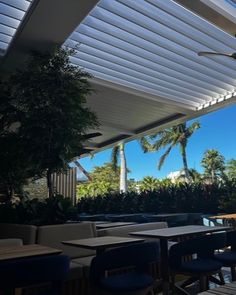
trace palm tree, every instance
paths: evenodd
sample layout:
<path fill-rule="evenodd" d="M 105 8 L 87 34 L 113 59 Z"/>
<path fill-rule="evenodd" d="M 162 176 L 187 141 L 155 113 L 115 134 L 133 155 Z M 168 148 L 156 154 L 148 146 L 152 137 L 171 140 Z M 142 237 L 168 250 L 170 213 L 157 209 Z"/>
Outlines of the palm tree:
<path fill-rule="evenodd" d="M 226 172 L 229 178 L 232 178 L 230 179 L 235 178 L 236 180 L 236 159 L 232 159 L 228 161 L 226 167 Z"/>
<path fill-rule="evenodd" d="M 225 167 L 225 160 L 224 156 L 219 153 L 220 152 L 214 149 L 210 149 L 205 151 L 203 158 L 201 162 L 202 165 L 205 170 L 204 173 L 207 178 L 210 178 L 212 183 L 216 181 L 220 176 L 223 176 L 223 174 Z"/>
<path fill-rule="evenodd" d="M 158 186 L 159 184 L 160 186 L 160 181 L 158 179 L 151 176 L 148 176 L 144 177 L 140 183 L 140 190 L 143 191 L 154 191 Z"/>
<path fill-rule="evenodd" d="M 113 167 L 114 170 L 116 171 L 118 168 L 118 156 L 120 159 L 120 192 L 126 193 L 127 191 L 127 166 L 125 154 L 125 144 L 122 142 L 121 142 L 112 149 L 112 153 L 111 160 Z"/>
<path fill-rule="evenodd" d="M 171 151 L 175 146 L 179 145 L 182 158 L 185 175 L 187 179 L 190 179 L 190 176 L 187 163 L 186 149 L 188 140 L 196 130 L 200 128 L 200 123 L 196 121 L 187 127 L 186 122 L 177 125 L 166 129 L 159 132 L 153 135 L 144 137 L 140 139 L 141 146 L 144 152 L 154 152 L 158 151 L 163 148 L 167 147 L 167 149 L 160 159 L 158 165 L 158 169 L 160 170 L 165 160 Z"/>

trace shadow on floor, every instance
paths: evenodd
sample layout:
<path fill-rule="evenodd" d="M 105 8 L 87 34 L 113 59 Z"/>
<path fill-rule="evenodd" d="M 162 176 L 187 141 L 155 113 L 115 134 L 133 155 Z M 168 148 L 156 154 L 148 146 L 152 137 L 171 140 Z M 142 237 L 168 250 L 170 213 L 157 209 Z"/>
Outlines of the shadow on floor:
<path fill-rule="evenodd" d="M 190 293 L 188 294 L 195 295 L 199 293 L 199 284 L 197 283 L 195 283 L 189 286 L 185 289 L 185 290 Z M 230 283 L 231 281 L 231 277 L 230 268 L 222 268 L 223 275 L 225 280 L 225 283 Z M 210 289 L 213 289 L 218 287 L 220 286 L 213 283 L 210 283 Z M 178 295 L 181 293 L 176 293 L 172 295 Z M 161 293 L 158 293 L 158 295 L 162 295 L 162 291 Z"/>

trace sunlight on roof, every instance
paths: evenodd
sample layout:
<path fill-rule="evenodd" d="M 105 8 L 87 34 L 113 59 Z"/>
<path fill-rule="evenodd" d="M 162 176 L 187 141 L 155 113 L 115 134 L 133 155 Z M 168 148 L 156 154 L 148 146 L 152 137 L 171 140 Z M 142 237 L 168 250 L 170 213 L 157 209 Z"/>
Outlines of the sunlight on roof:
<path fill-rule="evenodd" d="M 190 110 L 197 110 L 216 103 L 235 91 L 236 85 L 236 63 L 226 57 L 200 57 L 196 54 L 201 51 L 234 52 L 236 48 L 235 39 L 231 36 L 182 6 L 171 0 L 159 1 L 148 0 L 144 1 L 120 0 L 101 0 L 97 5 L 69 37 L 65 42 L 64 46 L 77 49 L 75 55 L 70 57 L 72 64 L 82 67 L 92 74 L 95 78 L 117 84 L 121 86 L 129 87 L 149 95 L 157 96 L 163 100 L 168 100 Z"/>
<path fill-rule="evenodd" d="M 9 47 L 21 23 L 27 12 L 28 11 L 32 1 L 30 0 L 1 0 L 0 3 L 0 55 L 4 55 Z"/>

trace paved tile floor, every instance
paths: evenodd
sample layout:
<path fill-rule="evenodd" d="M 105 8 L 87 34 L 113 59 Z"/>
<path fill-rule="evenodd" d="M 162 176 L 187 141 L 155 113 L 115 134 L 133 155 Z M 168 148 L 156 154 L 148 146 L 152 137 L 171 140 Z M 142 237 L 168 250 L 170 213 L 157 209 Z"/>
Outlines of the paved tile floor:
<path fill-rule="evenodd" d="M 186 287 L 186 291 L 190 293 L 191 295 L 195 295 L 199 293 L 199 284 L 197 283 L 195 283 L 193 284 L 187 288 Z M 224 276 L 225 282 L 226 283 L 230 283 L 231 281 L 230 268 L 223 268 L 222 271 Z M 213 284 L 215 283 L 210 283 L 210 289 L 213 289 L 219 286 L 220 285 Z M 158 295 L 162 295 L 162 291 L 161 293 L 158 293 Z M 175 294 L 173 295 L 175 295 L 179 294 L 177 293 Z"/>

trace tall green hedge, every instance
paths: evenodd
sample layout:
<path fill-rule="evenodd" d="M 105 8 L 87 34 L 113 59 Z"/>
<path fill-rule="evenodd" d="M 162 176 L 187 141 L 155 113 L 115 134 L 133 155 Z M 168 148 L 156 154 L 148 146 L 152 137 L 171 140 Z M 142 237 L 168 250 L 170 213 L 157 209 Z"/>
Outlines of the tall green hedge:
<path fill-rule="evenodd" d="M 134 192 L 130 192 L 123 194 L 118 193 L 102 195 L 95 197 L 84 197 L 79 200 L 78 205 L 78 209 L 79 213 L 84 212 L 93 214 L 100 213 L 124 213 L 147 212 L 159 213 L 168 212 L 172 213 L 177 212 L 187 212 L 191 213 L 198 212 L 206 213 L 231 212 L 236 212 L 236 180 L 213 184 L 193 183 L 184 183 L 165 185 L 159 187 L 154 191 L 147 191 L 139 193 Z"/>

